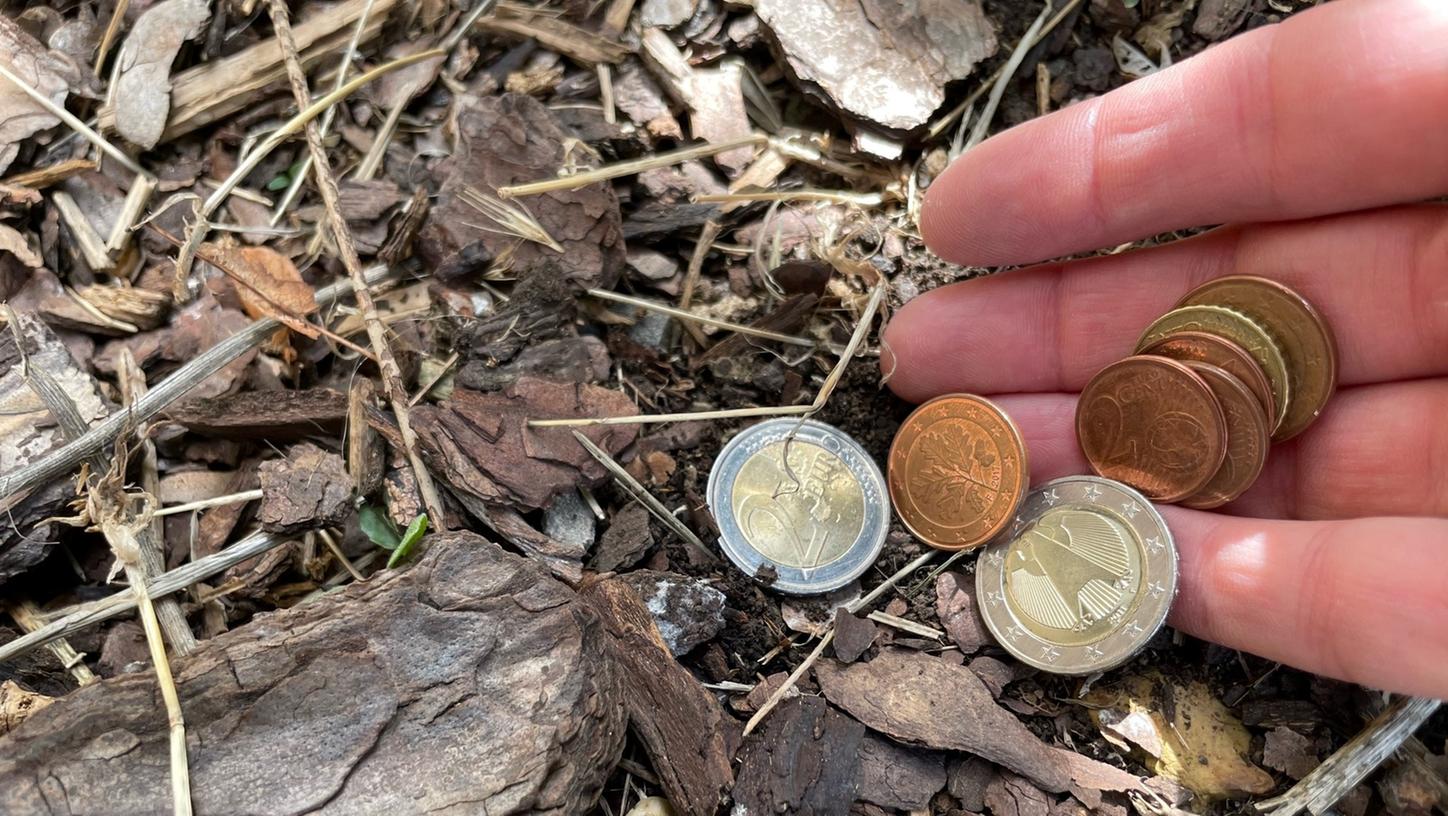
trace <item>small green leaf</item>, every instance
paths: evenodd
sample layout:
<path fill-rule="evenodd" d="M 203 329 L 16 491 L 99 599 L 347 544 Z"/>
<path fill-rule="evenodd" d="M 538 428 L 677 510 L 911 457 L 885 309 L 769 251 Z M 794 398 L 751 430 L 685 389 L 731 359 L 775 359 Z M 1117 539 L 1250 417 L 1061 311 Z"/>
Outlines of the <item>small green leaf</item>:
<path fill-rule="evenodd" d="M 401 542 L 401 538 L 394 525 L 383 508 L 369 504 L 362 507 L 359 511 L 359 525 L 362 531 L 378 546 L 386 550 L 395 551 Z"/>
<path fill-rule="evenodd" d="M 1137 7 L 1139 4 L 1139 0 L 1122 0 L 1124 8 L 1131 9 Z"/>
<path fill-rule="evenodd" d="M 287 174 L 283 173 L 273 178 L 266 184 L 265 189 L 272 192 L 281 191 L 287 189 L 291 183 L 291 177 Z"/>
<path fill-rule="evenodd" d="M 426 514 L 421 514 L 413 520 L 402 537 L 401 541 L 388 560 L 387 568 L 392 568 L 403 561 L 409 556 L 415 545 L 425 534 L 428 524 L 428 518 Z"/>

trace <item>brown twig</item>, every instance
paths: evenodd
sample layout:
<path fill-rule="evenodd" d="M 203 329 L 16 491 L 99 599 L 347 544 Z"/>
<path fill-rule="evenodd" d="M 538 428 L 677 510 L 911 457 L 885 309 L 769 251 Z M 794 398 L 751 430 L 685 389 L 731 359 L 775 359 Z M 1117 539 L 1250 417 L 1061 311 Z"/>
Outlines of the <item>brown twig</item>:
<path fill-rule="evenodd" d="M 313 158 L 315 178 L 325 206 L 327 217 L 338 253 L 354 285 L 358 308 L 363 315 L 371 345 L 376 355 L 385 390 L 398 424 L 399 432 L 421 496 L 436 529 L 446 529 L 442 504 L 430 474 L 417 451 L 416 435 L 411 426 L 407 392 L 400 371 L 387 340 L 385 327 L 377 312 L 364 278 L 362 265 L 349 230 L 340 212 L 338 187 L 316 125 L 309 119 L 304 129 L 310 153 Z M 270 0 L 269 9 L 277 39 L 282 48 L 288 76 L 299 109 L 306 110 L 311 97 L 292 34 L 286 4 L 281 0 Z"/>

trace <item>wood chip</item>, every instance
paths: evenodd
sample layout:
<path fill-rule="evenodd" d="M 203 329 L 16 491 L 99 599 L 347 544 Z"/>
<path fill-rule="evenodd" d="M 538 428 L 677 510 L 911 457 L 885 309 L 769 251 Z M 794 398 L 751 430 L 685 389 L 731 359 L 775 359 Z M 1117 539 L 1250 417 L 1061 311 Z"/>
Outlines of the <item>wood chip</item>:
<path fill-rule="evenodd" d="M 650 527 L 650 517 L 646 508 L 636 503 L 631 503 L 618 511 L 601 537 L 593 556 L 593 568 L 600 572 L 609 572 L 633 567 L 653 545 L 653 538 Z"/>
<path fill-rule="evenodd" d="M 749 814 L 847 814 L 859 783 L 859 756 L 866 727 L 831 708 L 823 699 L 816 697 L 799 697 L 784 701 L 772 714 L 763 729 L 748 738 L 742 751 L 741 767 L 733 794 L 736 809 Z"/>
<path fill-rule="evenodd" d="M 197 36 L 210 16 L 209 0 L 165 0 L 146 9 L 137 19 L 117 56 L 118 75 L 114 81 L 113 94 L 117 130 L 124 138 L 144 149 L 150 149 L 159 142 L 166 124 L 171 104 L 171 65 L 183 43 Z"/>
<path fill-rule="evenodd" d="M 993 764 L 979 757 L 966 755 L 957 757 L 950 762 L 947 773 L 948 777 L 947 786 L 950 794 L 962 803 L 962 807 L 967 811 L 973 813 L 982 813 L 985 808 L 985 792 L 1000 773 L 999 769 Z"/>
<path fill-rule="evenodd" d="M 309 443 L 301 443 L 288 450 L 286 458 L 263 463 L 259 470 L 260 485 L 263 492 L 258 518 L 263 529 L 273 533 L 289 535 L 305 530 L 340 526 L 351 512 L 351 481 L 341 456 L 321 449 Z"/>
<path fill-rule="evenodd" d="M 917 811 L 927 808 L 934 795 L 945 787 L 947 782 L 944 754 L 905 747 L 868 732 L 860 744 L 860 779 L 857 798 L 890 809 Z"/>
<path fill-rule="evenodd" d="M 536 272 L 585 288 L 612 286 L 625 261 L 618 202 L 611 185 L 602 182 L 519 200 L 510 206 L 523 207 L 563 251 L 510 234 L 467 201 L 464 191 L 469 188 L 491 195 L 498 187 L 555 176 L 563 165 L 566 136 L 552 113 L 535 99 L 515 93 L 491 97 L 460 97 L 456 107 L 458 145 L 452 156 L 435 167 L 434 176 L 442 185 L 418 239 L 418 249 L 444 280 L 482 272 L 494 258 L 508 256 L 510 273 L 525 277 Z"/>
<path fill-rule="evenodd" d="M 938 576 L 936 584 L 936 605 L 938 617 L 950 638 L 968 656 L 981 648 L 995 643 L 980 614 L 975 595 L 975 585 L 973 579 L 959 572 L 949 571 Z"/>
<path fill-rule="evenodd" d="M 1051 792 L 1067 791 L 1071 777 L 1062 758 L 995 702 L 986 686 L 968 669 L 922 653 L 893 648 L 883 650 L 873 661 L 846 666 L 832 661 L 823 661 L 814 668 L 825 696 L 870 727 L 900 741 L 929 748 L 968 751 L 1016 771 Z"/>
<path fill-rule="evenodd" d="M 1269 767 L 1284 773 L 1293 780 L 1300 780 L 1319 764 L 1319 758 L 1311 740 L 1295 731 L 1285 727 L 1276 727 L 1266 734 L 1263 750 L 1263 763 Z"/>
<path fill-rule="evenodd" d="M 287 441 L 334 433 L 341 430 L 347 417 L 347 396 L 326 387 L 298 391 L 251 391 L 224 397 L 190 399 L 179 402 L 164 412 L 164 416 L 196 433 L 227 439 Z"/>
<path fill-rule="evenodd" d="M 63 105 L 69 92 L 81 84 L 81 73 L 72 60 L 61 53 L 48 49 L 8 17 L 0 14 L 0 61 L 13 73 L 23 78 L 34 88 L 58 105 Z M 17 156 L 21 141 L 35 133 L 58 125 L 59 121 L 36 102 L 20 88 L 7 80 L 0 80 L 0 172 L 4 171 Z"/>
<path fill-rule="evenodd" d="M 835 611 L 834 629 L 835 637 L 832 645 L 835 656 L 842 662 L 851 663 L 858 659 L 873 643 L 879 630 L 873 621 L 850 614 L 845 608 L 840 608 Z"/>
<path fill-rule="evenodd" d="M 576 442 L 568 428 L 530 428 L 525 425 L 529 419 L 630 415 L 638 412 L 634 402 L 619 392 L 591 385 L 574 385 L 524 377 L 498 393 L 482 393 L 458 388 L 449 399 L 436 406 L 418 405 L 412 416 L 423 454 L 434 469 L 457 490 L 464 491 L 489 504 L 509 504 L 531 509 L 543 508 L 555 494 L 582 484 L 591 487 L 604 483 L 608 472 Z M 614 456 L 635 439 L 637 429 L 630 424 L 584 428 L 589 439 Z"/>
<path fill-rule="evenodd" d="M 32 246 L 28 236 L 9 226 L 0 222 L 0 251 L 12 255 L 25 266 L 33 269 L 43 266 L 44 262 L 36 248 Z"/>
<path fill-rule="evenodd" d="M 406 570 L 388 573 L 205 641 L 192 656 L 174 661 L 178 690 L 187 714 L 193 798 L 197 813 L 424 813 L 463 809 L 501 816 L 580 813 L 593 806 L 606 776 L 620 758 L 627 727 L 621 678 L 596 615 L 577 602 L 573 592 L 534 564 L 468 532 L 434 536 L 420 562 Z M 170 813 L 166 719 L 156 713 L 154 676 L 138 673 L 104 681 L 38 712 L 0 742 L 0 813 L 44 813 L 59 794 L 74 813 Z"/>
<path fill-rule="evenodd" d="M 1020 776 L 1009 772 L 1004 772 L 991 780 L 984 792 L 984 802 L 987 810 L 994 816 L 1048 816 L 1054 799 Z"/>
<path fill-rule="evenodd" d="M 629 713 L 629 722 L 648 753 L 672 804 L 682 816 L 714 816 L 735 781 L 730 761 L 734 739 L 727 730 L 733 728 L 712 695 L 673 659 L 660 635 L 647 608 L 628 584 L 616 578 L 597 582 L 579 594 L 599 615 L 611 637 L 609 653 L 622 671 L 623 697 Z"/>
<path fill-rule="evenodd" d="M 945 83 L 967 77 L 980 60 L 990 57 L 998 50 L 995 32 L 977 0 L 928 0 L 905 7 L 874 0 L 758 0 L 754 9 L 770 31 L 791 72 L 805 90 L 850 116 L 890 129 L 909 130 L 924 125 L 943 100 Z"/>
<path fill-rule="evenodd" d="M 76 407 L 83 421 L 92 422 L 110 414 L 110 408 L 90 374 L 76 363 L 59 337 L 40 319 L 12 308 L 7 312 L 14 325 L 0 322 L 0 473 L 10 473 L 41 459 L 67 440 L 27 377 L 25 364 L 47 373 Z M 74 496 L 74 486 L 63 478 L 40 487 L 4 509 L 4 523 L 0 525 L 0 586 L 44 559 L 54 545 L 58 530 L 55 524 L 44 520 L 62 514 L 62 504 Z"/>

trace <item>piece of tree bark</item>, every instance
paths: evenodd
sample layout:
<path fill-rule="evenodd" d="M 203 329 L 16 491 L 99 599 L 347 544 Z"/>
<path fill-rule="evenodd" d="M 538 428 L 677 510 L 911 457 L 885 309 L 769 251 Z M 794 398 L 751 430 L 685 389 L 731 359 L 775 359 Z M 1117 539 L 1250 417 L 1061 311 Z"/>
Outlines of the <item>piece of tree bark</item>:
<path fill-rule="evenodd" d="M 285 459 L 267 461 L 260 466 L 259 477 L 263 493 L 258 518 L 264 531 L 281 534 L 293 534 L 305 530 L 339 526 L 345 521 L 351 510 L 352 482 L 341 457 L 308 443 L 292 446 Z"/>
<path fill-rule="evenodd" d="M 622 749 L 625 716 L 619 668 L 611 659 L 597 613 L 532 563 L 466 532 L 428 538 L 429 550 L 414 568 L 382 576 L 293 609 L 259 617 L 243 629 L 222 634 L 175 664 L 180 695 L 190 728 L 193 789 L 197 814 L 405 813 L 572 814 L 591 808 Z M 0 812 L 17 815 L 62 813 L 151 814 L 168 809 L 166 725 L 156 710 L 154 680 L 134 673 L 88 687 L 33 715 L 0 741 Z"/>
<path fill-rule="evenodd" d="M 885 649 L 871 662 L 846 665 L 823 660 L 814 668 L 825 696 L 870 727 L 903 742 L 931 748 L 966 751 L 1013 769 L 1051 792 L 1064 792 L 1071 783 L 1064 760 L 1007 711 L 999 706 L 981 680 L 967 668 L 922 653 L 898 649 Z"/>
<path fill-rule="evenodd" d="M 296 391 L 249 391 L 225 397 L 192 399 L 180 402 L 166 411 L 165 416 L 194 432 L 210 436 L 235 439 L 295 440 L 313 436 L 333 434 L 342 428 L 347 416 L 347 397 L 339 392 L 324 387 Z"/>
<path fill-rule="evenodd" d="M 681 816 L 713 816 L 735 781 L 730 762 L 735 724 L 727 718 L 713 695 L 673 659 L 649 612 L 632 587 L 617 577 L 598 582 L 580 592 L 582 598 L 602 617 L 612 638 L 609 652 L 619 668 L 631 726 L 644 745 L 672 805 Z"/>
<path fill-rule="evenodd" d="M 785 813 L 806 816 L 846 816 L 859 786 L 860 748 L 866 733 L 862 724 L 832 708 L 820 697 L 798 697 L 786 701 L 779 706 L 761 731 L 749 737 L 743 749 L 738 785 L 733 789 L 736 807 L 749 814 Z"/>
<path fill-rule="evenodd" d="M 444 280 L 483 271 L 491 259 L 510 252 L 510 272 L 524 279 L 539 270 L 581 288 L 613 286 L 626 262 L 617 197 L 611 185 L 601 182 L 524 199 L 519 203 L 563 249 L 561 253 L 541 243 L 522 241 L 500 229 L 471 203 L 465 191 L 490 195 L 499 187 L 553 177 L 565 162 L 564 147 L 567 137 L 555 116 L 541 103 L 531 97 L 510 93 L 487 97 L 462 96 L 455 102 L 458 145 L 452 157 L 440 163 L 432 174 L 441 185 L 429 217 L 418 238 L 418 250 Z"/>
<path fill-rule="evenodd" d="M 917 811 L 926 809 L 934 795 L 946 786 L 945 754 L 909 748 L 873 734 L 867 734 L 859 746 L 860 780 L 857 795 L 859 799 L 890 809 Z"/>

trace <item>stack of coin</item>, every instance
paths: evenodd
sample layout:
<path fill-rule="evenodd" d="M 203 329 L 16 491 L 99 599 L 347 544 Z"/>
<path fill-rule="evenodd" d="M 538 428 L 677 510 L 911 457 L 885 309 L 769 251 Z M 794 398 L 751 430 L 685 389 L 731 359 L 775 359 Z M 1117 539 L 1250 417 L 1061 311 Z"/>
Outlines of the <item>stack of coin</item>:
<path fill-rule="evenodd" d="M 991 402 L 973 395 L 951 394 L 923 403 L 905 420 L 892 443 L 888 463 L 888 482 L 891 499 L 902 522 L 916 537 L 935 548 L 951 551 L 974 549 L 990 541 L 1012 521 L 1030 483 L 1026 451 L 1020 432 L 1006 414 Z"/>
<path fill-rule="evenodd" d="M 1337 354 L 1332 332 L 1312 304 L 1288 286 L 1256 276 L 1228 276 L 1210 281 L 1191 292 L 1143 333 L 1132 356 L 1107 366 L 1083 389 L 1076 416 L 1078 441 L 1094 472 L 1133 486 L 1155 502 L 1177 502 L 1199 509 L 1215 508 L 1238 497 L 1254 483 L 1263 468 L 1270 443 L 1300 435 L 1320 414 L 1336 386 Z"/>

